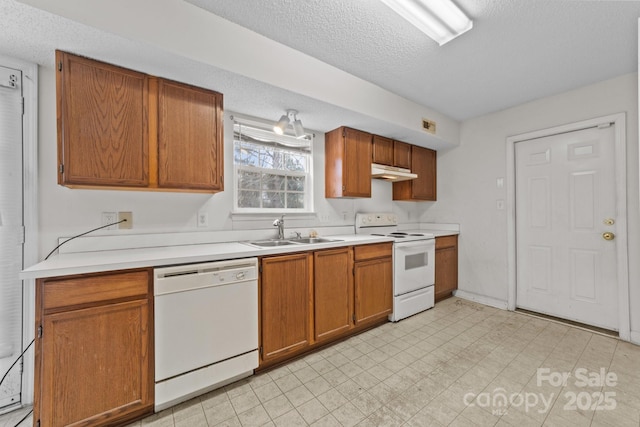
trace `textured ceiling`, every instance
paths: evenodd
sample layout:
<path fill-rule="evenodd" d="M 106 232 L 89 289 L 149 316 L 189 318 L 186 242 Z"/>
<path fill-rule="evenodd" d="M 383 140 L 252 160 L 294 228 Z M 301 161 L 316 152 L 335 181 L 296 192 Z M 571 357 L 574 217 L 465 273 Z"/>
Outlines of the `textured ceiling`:
<path fill-rule="evenodd" d="M 463 10 L 475 20 L 471 31 L 441 47 L 386 8 L 379 0 L 242 0 L 189 0 L 194 4 L 231 21 L 453 118 L 463 120 L 637 70 L 637 20 L 640 15 L 640 1 L 493 0 L 456 0 Z M 415 132 L 350 111 L 168 52 L 142 42 L 129 40 L 11 0 L 0 0 L 0 54 L 31 61 L 52 69 L 55 49 L 62 49 L 149 73 L 214 89 L 225 93 L 225 109 L 268 119 L 280 117 L 284 108 L 294 108 L 306 112 L 301 118 L 308 128 L 325 132 L 343 124 L 424 145 L 424 133 Z"/>
<path fill-rule="evenodd" d="M 378 0 L 269 0 L 187 0 L 192 3 L 240 25 L 303 52 L 418 103 L 432 108 L 459 121 L 637 70 L 637 30 L 640 5 L 638 1 L 491 0 L 455 0 L 461 9 L 475 21 L 472 30 L 442 47 L 403 20 Z"/>

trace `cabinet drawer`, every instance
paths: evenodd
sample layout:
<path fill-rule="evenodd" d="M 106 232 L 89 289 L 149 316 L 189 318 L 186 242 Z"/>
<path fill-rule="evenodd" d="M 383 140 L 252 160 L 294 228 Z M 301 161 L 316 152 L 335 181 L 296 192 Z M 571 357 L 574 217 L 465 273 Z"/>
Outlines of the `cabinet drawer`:
<path fill-rule="evenodd" d="M 457 245 L 457 235 L 452 235 L 454 236 L 449 236 L 437 237 L 435 240 L 435 246 L 436 250 L 451 247 L 453 247 Z"/>
<path fill-rule="evenodd" d="M 78 276 L 66 278 L 44 280 L 43 293 L 43 308 L 47 310 L 64 307 L 89 304 L 113 300 L 136 297 L 144 298 L 149 294 L 150 270 L 138 270 L 94 275 Z"/>
<path fill-rule="evenodd" d="M 358 261 L 383 257 L 388 257 L 392 256 L 392 242 L 387 242 L 389 243 L 385 243 L 362 245 L 354 246 L 354 252 L 355 260 Z"/>

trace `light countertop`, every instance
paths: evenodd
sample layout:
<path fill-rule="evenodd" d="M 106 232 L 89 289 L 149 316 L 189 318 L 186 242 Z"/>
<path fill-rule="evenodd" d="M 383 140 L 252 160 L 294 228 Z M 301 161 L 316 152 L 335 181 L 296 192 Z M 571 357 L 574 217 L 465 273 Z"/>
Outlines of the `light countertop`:
<path fill-rule="evenodd" d="M 393 239 L 382 236 L 356 235 L 338 235 L 325 237 L 342 240 L 332 242 L 309 244 L 290 245 L 279 247 L 260 248 L 241 242 L 214 243 L 131 249 L 111 250 L 79 253 L 59 254 L 26 269 L 21 274 L 21 279 L 31 279 L 140 268 L 165 266 L 261 256 L 306 251 L 310 251 L 354 245 L 385 242 L 392 242 Z"/>

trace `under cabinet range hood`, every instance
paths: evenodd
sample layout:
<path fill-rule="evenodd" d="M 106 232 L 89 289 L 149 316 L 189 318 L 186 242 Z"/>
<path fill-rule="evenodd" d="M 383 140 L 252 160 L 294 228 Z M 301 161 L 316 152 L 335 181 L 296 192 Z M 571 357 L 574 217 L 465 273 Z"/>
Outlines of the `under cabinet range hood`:
<path fill-rule="evenodd" d="M 372 163 L 371 168 L 372 178 L 381 179 L 392 182 L 396 182 L 415 179 L 419 176 L 413 173 L 408 169 Z"/>

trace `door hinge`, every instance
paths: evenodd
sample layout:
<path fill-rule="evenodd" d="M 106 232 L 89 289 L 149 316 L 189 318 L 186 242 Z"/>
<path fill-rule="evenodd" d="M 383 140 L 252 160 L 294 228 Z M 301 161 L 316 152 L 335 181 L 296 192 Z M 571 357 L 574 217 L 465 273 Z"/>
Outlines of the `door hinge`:
<path fill-rule="evenodd" d="M 40 427 L 40 420 L 37 420 L 35 426 L 36 427 Z"/>
<path fill-rule="evenodd" d="M 62 61 L 59 61 L 58 64 L 58 71 L 62 71 L 62 67 L 63 67 Z"/>
<path fill-rule="evenodd" d="M 62 174 L 64 173 L 64 166 L 65 165 L 61 164 L 59 166 L 59 173 Z"/>
<path fill-rule="evenodd" d="M 261 357 L 263 354 L 263 348 L 261 345 L 259 348 L 259 353 Z"/>
<path fill-rule="evenodd" d="M 355 324 L 356 321 L 356 317 L 355 312 L 352 316 L 352 319 Z"/>
<path fill-rule="evenodd" d="M 43 334 L 43 329 L 42 325 L 39 325 L 37 331 L 37 336 L 38 338 L 42 338 Z"/>
<path fill-rule="evenodd" d="M 259 273 L 263 273 L 261 272 L 263 271 L 262 264 L 259 264 Z"/>

